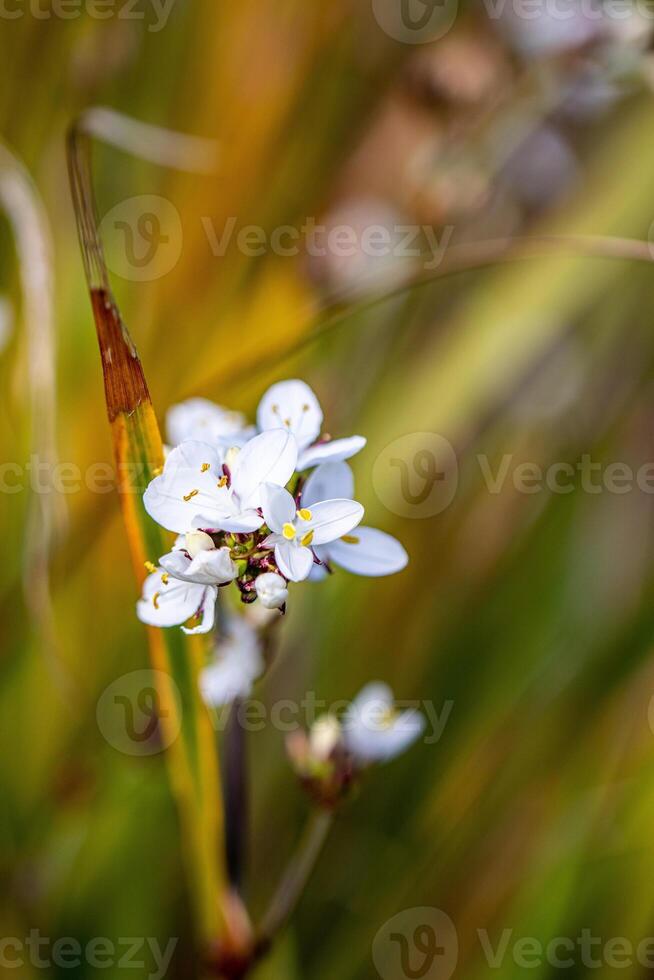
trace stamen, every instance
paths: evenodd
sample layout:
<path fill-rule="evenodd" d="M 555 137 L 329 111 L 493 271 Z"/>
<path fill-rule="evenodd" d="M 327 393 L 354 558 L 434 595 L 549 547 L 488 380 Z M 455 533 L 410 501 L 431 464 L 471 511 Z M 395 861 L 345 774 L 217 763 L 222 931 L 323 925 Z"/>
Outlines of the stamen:
<path fill-rule="evenodd" d="M 159 466 L 154 468 L 153 467 L 152 473 L 153 477 L 156 477 L 162 474 L 163 470 L 163 467 Z"/>
<path fill-rule="evenodd" d="M 218 482 L 217 484 L 218 488 L 224 488 L 228 483 L 228 477 L 224 475 Z"/>
<path fill-rule="evenodd" d="M 352 535 L 345 535 L 340 539 L 345 543 L 355 545 L 360 543 L 360 538 L 356 536 Z"/>
<path fill-rule="evenodd" d="M 400 715 L 394 707 L 390 707 L 382 713 L 380 720 L 380 727 L 386 730 L 393 727 Z"/>
<path fill-rule="evenodd" d="M 312 511 L 306 508 L 303 508 L 297 511 L 298 517 L 305 521 L 310 521 L 312 518 Z"/>
<path fill-rule="evenodd" d="M 312 543 L 314 536 L 314 531 L 312 530 L 305 534 L 302 538 L 300 542 L 303 547 L 309 547 Z"/>
<path fill-rule="evenodd" d="M 203 463 L 201 466 L 201 473 L 203 473 L 207 472 L 210 468 L 210 464 L 208 463 Z"/>
<path fill-rule="evenodd" d="M 308 404 L 304 404 L 302 407 L 302 411 L 305 413 L 309 411 L 310 411 L 310 407 Z"/>
<path fill-rule="evenodd" d="M 153 595 L 152 599 L 155 610 L 159 610 L 159 603 L 158 601 L 161 593 L 157 592 Z"/>
<path fill-rule="evenodd" d="M 198 489 L 193 489 L 188 494 L 183 497 L 184 501 L 188 502 L 200 493 Z"/>
<path fill-rule="evenodd" d="M 151 574 L 157 571 L 155 564 L 150 561 L 145 561 L 144 566 L 147 571 Z"/>
<path fill-rule="evenodd" d="M 169 577 L 168 573 L 163 573 L 161 577 L 161 580 L 164 586 L 168 585 L 169 581 Z"/>
<path fill-rule="evenodd" d="M 294 539 L 296 535 L 296 529 L 293 524 L 289 523 L 285 523 L 283 526 L 282 533 L 285 539 L 290 541 Z"/>

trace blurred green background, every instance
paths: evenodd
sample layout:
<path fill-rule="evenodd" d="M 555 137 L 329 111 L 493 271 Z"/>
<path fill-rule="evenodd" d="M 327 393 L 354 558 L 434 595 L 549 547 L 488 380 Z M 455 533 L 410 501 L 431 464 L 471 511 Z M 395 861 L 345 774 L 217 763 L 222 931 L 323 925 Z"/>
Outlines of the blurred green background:
<path fill-rule="evenodd" d="M 0 441 L 2 469 L 0 595 L 0 937 L 96 937 L 180 937 L 168 977 L 197 977 L 178 829 L 161 753 L 130 757 L 105 739 L 96 719 L 98 700 L 112 681 L 149 665 L 145 633 L 133 614 L 136 591 L 116 493 L 34 491 L 25 467 L 35 453 L 86 469 L 113 460 L 99 360 L 70 201 L 65 156 L 65 129 L 83 109 L 104 104 L 145 122 L 218 141 L 216 172 L 189 175 L 97 143 L 94 175 L 101 215 L 132 197 L 157 194 L 173 205 L 181 224 L 170 246 L 179 256 L 166 274 L 126 276 L 120 237 L 107 243 L 114 290 L 142 358 L 158 417 L 180 399 L 199 394 L 251 414 L 268 383 L 299 376 L 316 388 L 332 434 L 364 433 L 369 446 L 355 461 L 358 494 L 372 523 L 399 536 L 412 556 L 408 571 L 384 581 L 337 574 L 325 584 L 295 589 L 275 671 L 255 692 L 268 704 L 312 691 L 329 702 L 353 696 L 369 678 L 388 680 L 399 697 L 452 706 L 441 738 L 372 773 L 337 823 L 296 919 L 258 977 L 323 980 L 376 977 L 371 943 L 384 922 L 401 910 L 429 905 L 447 912 L 458 932 L 457 978 L 489 973 L 479 929 L 497 946 L 506 928 L 518 937 L 624 937 L 635 944 L 654 933 L 654 815 L 652 486 L 606 489 L 606 467 L 621 462 L 635 473 L 653 458 L 654 272 L 647 262 L 554 253 L 470 271 L 411 286 L 426 271 L 423 260 L 365 256 L 247 255 L 234 239 L 216 256 L 206 228 L 302 226 L 310 217 L 328 227 L 427 226 L 440 242 L 464 250 L 478 241 L 531 234 L 618 236 L 647 241 L 654 214 L 654 110 L 649 18 L 521 18 L 513 5 L 460 4 L 450 29 L 412 45 L 389 35 L 381 1 L 175 0 L 164 25 L 145 1 L 127 15 L 63 17 L 44 0 L 39 7 L 7 3 L 0 17 L 0 135 L 35 182 L 25 204 L 13 167 L 1 157 Z M 260 915 L 301 830 L 307 806 L 285 759 L 283 733 L 269 727 L 251 736 L 253 825 L 247 900 Z M 416 433 L 435 433 L 450 441 L 458 456 L 458 483 L 452 504 L 422 517 L 396 505 L 398 470 L 374 466 L 390 443 Z M 516 490 L 512 474 L 519 463 L 576 465 L 586 454 L 596 466 L 593 493 L 575 476 L 570 493 Z M 29 210 L 40 197 L 52 248 L 54 352 L 37 273 L 37 312 L 30 320 L 24 284 L 38 268 Z M 648 970 L 636 960 L 616 971 L 596 947 L 602 965 L 520 967 L 508 948 L 499 975 L 643 976 Z M 114 978 L 126 970 L 27 965 L 6 975 Z M 501 490 L 489 490 L 484 464 L 496 473 L 506 456 L 511 462 Z M 365 305 L 372 296 L 405 285 L 385 302 Z M 336 308 L 338 325 L 320 330 Z"/>

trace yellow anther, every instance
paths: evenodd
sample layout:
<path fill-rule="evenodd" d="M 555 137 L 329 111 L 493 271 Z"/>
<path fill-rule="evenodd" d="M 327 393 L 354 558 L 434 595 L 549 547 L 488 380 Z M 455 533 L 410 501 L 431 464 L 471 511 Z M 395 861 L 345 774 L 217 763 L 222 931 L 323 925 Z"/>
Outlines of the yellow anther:
<path fill-rule="evenodd" d="M 192 499 L 199 494 L 199 490 L 196 489 L 192 489 L 188 494 L 183 497 L 184 501 L 188 502 Z"/>
<path fill-rule="evenodd" d="M 152 474 L 155 478 L 156 477 L 162 474 L 163 470 L 163 467 L 159 466 L 154 468 L 153 467 Z"/>
<path fill-rule="evenodd" d="M 153 595 L 152 599 L 153 603 L 155 609 L 159 610 L 159 603 L 158 601 L 161 593 L 157 592 Z"/>
<path fill-rule="evenodd" d="M 380 727 L 387 729 L 393 727 L 399 716 L 397 711 L 394 707 L 389 707 L 381 714 L 380 721 Z"/>
<path fill-rule="evenodd" d="M 145 569 L 151 574 L 155 572 L 156 572 L 156 566 L 150 561 L 146 561 L 144 564 Z"/>
<path fill-rule="evenodd" d="M 294 539 L 296 535 L 296 529 L 293 524 L 289 523 L 285 523 L 283 526 L 282 533 L 285 539 L 290 541 Z"/>
<path fill-rule="evenodd" d="M 311 410 L 309 405 L 305 403 L 302 407 L 302 411 L 305 413 Z"/>
<path fill-rule="evenodd" d="M 228 480 L 227 476 L 224 475 L 218 482 L 217 484 L 218 488 L 223 488 L 227 486 Z"/>
<path fill-rule="evenodd" d="M 348 544 L 355 545 L 360 543 L 360 538 L 356 536 L 352 535 L 345 535 L 340 539 L 344 542 Z"/>
<path fill-rule="evenodd" d="M 292 419 L 288 418 L 284 420 L 284 425 L 288 428 L 290 428 L 291 424 L 291 420 Z"/>
<path fill-rule="evenodd" d="M 169 577 L 168 573 L 163 573 L 161 577 L 161 580 L 164 586 L 168 584 L 169 582 Z"/>
<path fill-rule="evenodd" d="M 311 510 L 307 509 L 308 508 L 304 508 L 297 511 L 298 517 L 305 521 L 310 521 L 313 517 Z"/>
<path fill-rule="evenodd" d="M 312 544 L 314 536 L 314 532 L 315 531 L 311 530 L 304 535 L 301 539 L 301 546 L 308 547 Z"/>
<path fill-rule="evenodd" d="M 274 404 L 271 409 L 274 414 L 279 414 L 279 406 L 278 404 Z"/>
<path fill-rule="evenodd" d="M 207 472 L 210 468 L 210 464 L 208 463 L 203 463 L 201 466 L 201 472 L 203 473 Z"/>

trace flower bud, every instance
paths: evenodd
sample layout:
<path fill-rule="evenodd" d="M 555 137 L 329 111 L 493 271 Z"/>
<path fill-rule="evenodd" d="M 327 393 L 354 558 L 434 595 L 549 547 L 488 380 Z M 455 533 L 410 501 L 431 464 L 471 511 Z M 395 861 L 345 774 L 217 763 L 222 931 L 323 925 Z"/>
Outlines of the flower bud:
<path fill-rule="evenodd" d="M 341 723 L 338 718 L 331 714 L 326 714 L 315 721 L 308 733 L 298 730 L 288 735 L 286 743 L 288 757 L 304 789 L 316 804 L 324 808 L 332 809 L 340 805 L 351 792 L 355 776 L 349 755 L 345 748 Z"/>
<path fill-rule="evenodd" d="M 328 714 L 318 718 L 311 728 L 309 741 L 312 756 L 321 761 L 327 761 L 341 743 L 342 737 L 342 729 L 339 721 L 334 715 Z"/>
<path fill-rule="evenodd" d="M 215 547 L 213 540 L 206 532 L 198 530 L 189 532 L 185 535 L 185 549 L 192 559 L 203 551 L 213 550 Z"/>
<path fill-rule="evenodd" d="M 263 606 L 268 609 L 281 609 L 287 601 L 288 597 L 287 583 L 283 577 L 277 573 L 269 572 L 258 576 L 255 583 L 256 593 Z"/>

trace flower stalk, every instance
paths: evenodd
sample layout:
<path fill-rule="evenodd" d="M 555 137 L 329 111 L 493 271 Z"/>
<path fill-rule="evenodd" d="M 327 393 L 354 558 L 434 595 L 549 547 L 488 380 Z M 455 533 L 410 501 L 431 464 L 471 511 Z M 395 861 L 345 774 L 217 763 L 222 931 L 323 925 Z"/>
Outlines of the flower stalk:
<path fill-rule="evenodd" d="M 260 924 L 257 943 L 257 955 L 261 956 L 267 951 L 275 938 L 284 927 L 293 914 L 315 868 L 334 823 L 334 811 L 322 808 L 313 808 L 306 827 L 297 849 L 290 861 L 280 883 Z"/>

